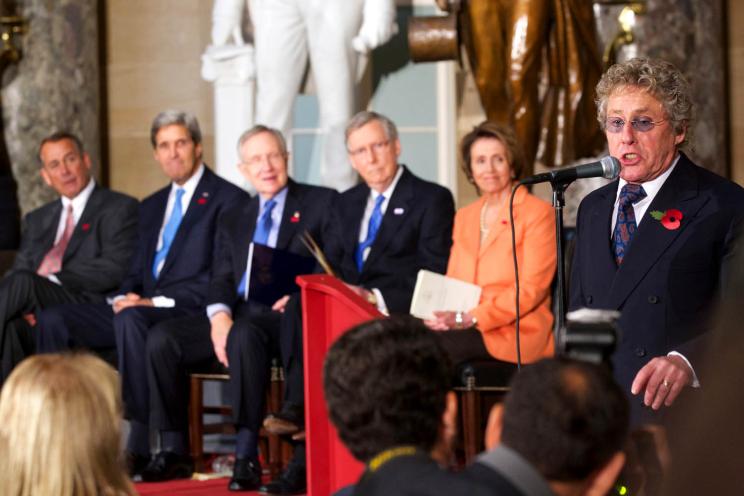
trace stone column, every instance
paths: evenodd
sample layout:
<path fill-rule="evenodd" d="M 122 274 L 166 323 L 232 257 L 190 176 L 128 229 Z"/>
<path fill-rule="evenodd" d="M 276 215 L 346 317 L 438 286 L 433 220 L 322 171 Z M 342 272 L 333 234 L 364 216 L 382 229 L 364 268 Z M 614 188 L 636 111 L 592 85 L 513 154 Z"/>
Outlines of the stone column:
<path fill-rule="evenodd" d="M 202 77 L 214 84 L 215 155 L 216 159 L 216 170 L 219 175 L 239 186 L 247 189 L 251 187 L 240 173 L 236 165 L 238 163 L 237 142 L 243 132 L 254 125 L 255 117 L 254 100 L 255 96 L 255 71 L 253 47 L 249 45 L 225 45 L 221 46 L 210 46 L 202 56 Z"/>
<path fill-rule="evenodd" d="M 21 210 L 25 213 L 54 198 L 56 194 L 44 185 L 38 173 L 37 147 L 41 139 L 55 131 L 64 129 L 79 135 L 93 161 L 95 174 L 100 170 L 100 101 L 97 0 L 22 0 L 20 14 L 28 20 L 28 30 L 22 42 L 23 57 L 19 64 L 10 68 L 6 73 L 2 95 L 6 139 L 13 172 L 16 179 Z"/>

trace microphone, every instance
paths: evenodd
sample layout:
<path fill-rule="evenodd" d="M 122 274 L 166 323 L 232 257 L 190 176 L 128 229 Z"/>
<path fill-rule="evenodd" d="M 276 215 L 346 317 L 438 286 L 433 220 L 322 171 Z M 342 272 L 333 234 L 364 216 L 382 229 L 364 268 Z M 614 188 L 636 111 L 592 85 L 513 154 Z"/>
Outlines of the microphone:
<path fill-rule="evenodd" d="M 610 156 L 605 156 L 600 161 L 556 170 L 531 176 L 520 180 L 519 183 L 525 185 L 545 182 L 549 182 L 553 184 L 569 184 L 577 179 L 596 177 L 603 177 L 607 179 L 615 179 L 619 176 L 620 170 L 620 164 L 617 158 Z"/>

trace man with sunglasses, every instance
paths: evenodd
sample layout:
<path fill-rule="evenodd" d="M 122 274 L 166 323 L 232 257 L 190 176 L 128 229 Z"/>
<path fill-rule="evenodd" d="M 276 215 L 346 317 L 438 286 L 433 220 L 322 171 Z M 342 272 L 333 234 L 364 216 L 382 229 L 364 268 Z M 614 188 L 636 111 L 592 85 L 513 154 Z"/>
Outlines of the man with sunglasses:
<path fill-rule="evenodd" d="M 621 164 L 620 178 L 588 195 L 581 204 L 577 221 L 578 235 L 570 288 L 572 308 L 587 307 L 619 310 L 622 335 L 613 359 L 615 377 L 631 397 L 631 419 L 633 424 L 663 421 L 665 411 L 685 389 L 700 387 L 705 379 L 695 375 L 710 324 L 710 313 L 728 270 L 735 239 L 744 217 L 744 189 L 694 164 L 680 149 L 687 140 L 693 115 L 693 105 L 687 81 L 676 67 L 662 60 L 636 58 L 612 67 L 604 74 L 597 87 L 598 119 L 605 132 L 610 152 Z"/>

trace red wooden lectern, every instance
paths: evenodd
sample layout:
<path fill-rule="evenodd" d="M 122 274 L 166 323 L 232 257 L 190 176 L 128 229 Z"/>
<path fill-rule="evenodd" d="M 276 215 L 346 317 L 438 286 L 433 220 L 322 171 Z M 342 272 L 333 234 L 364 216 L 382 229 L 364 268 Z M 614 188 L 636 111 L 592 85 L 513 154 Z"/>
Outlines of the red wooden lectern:
<path fill-rule="evenodd" d="M 297 277 L 297 282 L 301 289 L 303 316 L 305 415 L 307 458 L 308 496 L 326 496 L 346 485 L 356 482 L 363 470 L 363 465 L 354 458 L 343 445 L 329 421 L 322 389 L 322 367 L 327 350 L 336 338 L 350 328 L 362 322 L 383 316 L 375 307 L 357 295 L 336 278 L 325 275 L 308 275 Z"/>

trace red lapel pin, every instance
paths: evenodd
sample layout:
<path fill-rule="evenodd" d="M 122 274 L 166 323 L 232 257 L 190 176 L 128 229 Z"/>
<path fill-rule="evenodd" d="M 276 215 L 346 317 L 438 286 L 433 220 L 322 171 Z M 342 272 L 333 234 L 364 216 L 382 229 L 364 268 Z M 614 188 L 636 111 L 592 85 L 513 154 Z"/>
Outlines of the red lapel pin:
<path fill-rule="evenodd" d="M 300 220 L 300 213 L 299 211 L 295 211 L 290 219 L 290 222 L 294 223 L 298 223 Z"/>
<path fill-rule="evenodd" d="M 90 224 L 88 223 L 83 223 L 81 227 L 82 230 L 87 232 L 90 228 Z"/>

